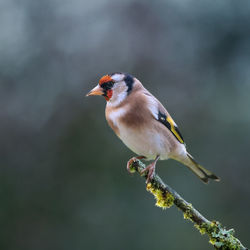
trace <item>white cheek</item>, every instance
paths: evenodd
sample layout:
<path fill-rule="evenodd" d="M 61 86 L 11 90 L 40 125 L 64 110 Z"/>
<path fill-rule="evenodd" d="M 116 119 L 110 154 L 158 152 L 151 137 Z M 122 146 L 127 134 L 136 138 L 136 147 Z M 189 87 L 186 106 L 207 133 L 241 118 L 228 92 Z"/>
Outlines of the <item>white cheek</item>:
<path fill-rule="evenodd" d="M 123 93 L 119 93 L 116 97 L 115 95 L 115 100 L 113 97 L 113 99 L 111 98 L 110 102 L 111 106 L 116 107 L 114 106 L 118 106 L 122 101 L 124 101 L 127 96 L 127 92 L 121 92 Z"/>
<path fill-rule="evenodd" d="M 119 105 L 120 103 L 124 101 L 127 96 L 127 87 L 125 83 L 123 82 L 119 83 L 116 83 L 113 88 L 113 94 L 110 100 L 107 104 L 107 105 L 111 107 L 115 107 Z"/>

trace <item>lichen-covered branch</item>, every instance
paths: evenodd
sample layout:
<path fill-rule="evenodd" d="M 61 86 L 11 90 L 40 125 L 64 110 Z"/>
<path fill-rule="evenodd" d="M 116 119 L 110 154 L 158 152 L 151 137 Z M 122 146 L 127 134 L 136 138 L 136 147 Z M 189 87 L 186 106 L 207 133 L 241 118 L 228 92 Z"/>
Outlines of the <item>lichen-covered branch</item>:
<path fill-rule="evenodd" d="M 156 201 L 156 206 L 160 207 L 164 209 L 171 207 L 174 203 L 183 213 L 185 219 L 188 219 L 193 222 L 195 227 L 199 230 L 201 234 L 205 234 L 205 233 L 209 236 L 210 242 L 216 249 L 228 250 L 232 249 L 237 250 L 246 250 L 246 249 L 237 238 L 233 236 L 234 232 L 234 229 L 227 230 L 217 221 L 209 221 L 194 208 L 191 204 L 186 201 L 174 190 L 162 181 L 158 175 L 154 175 L 154 176 L 150 183 L 147 184 L 147 190 L 152 193 L 155 197 Z M 131 172 L 138 172 L 139 174 L 147 179 L 147 172 L 140 174 L 145 167 L 145 166 L 141 161 L 137 160 L 130 165 Z"/>

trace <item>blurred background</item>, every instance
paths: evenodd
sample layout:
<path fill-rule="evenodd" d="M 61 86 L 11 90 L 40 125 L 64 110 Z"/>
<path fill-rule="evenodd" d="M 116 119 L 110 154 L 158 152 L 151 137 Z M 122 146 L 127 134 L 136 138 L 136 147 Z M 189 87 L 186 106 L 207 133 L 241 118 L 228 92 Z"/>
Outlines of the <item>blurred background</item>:
<path fill-rule="evenodd" d="M 185 167 L 171 160 L 159 162 L 157 171 L 164 180 L 209 219 L 216 219 L 229 229 L 233 227 L 244 245 L 250 246 L 249 230 L 250 226 L 250 169 L 249 165 L 250 135 L 250 31 L 250 2 L 223 0 L 219 1 L 169 0 L 144 1 L 136 0 L 121 1 L 107 0 L 52 0 L 34 1 L 0 0 L 0 7 L 0 170 L 0 248 L 8 250 L 77 249 L 212 249 L 206 236 L 201 236 L 191 223 L 183 219 L 182 213 L 173 207 L 164 211 L 154 206 L 154 199 L 145 189 L 144 180 L 138 176 L 130 176 L 126 169 L 126 161 L 135 155 L 122 144 L 107 125 L 104 115 L 105 98 L 85 98 L 85 94 L 96 85 L 100 77 L 107 73 L 118 71 L 127 72 L 137 77 L 168 109 L 179 126 L 190 152 L 202 164 L 221 178 L 221 182 L 205 185 Z"/>

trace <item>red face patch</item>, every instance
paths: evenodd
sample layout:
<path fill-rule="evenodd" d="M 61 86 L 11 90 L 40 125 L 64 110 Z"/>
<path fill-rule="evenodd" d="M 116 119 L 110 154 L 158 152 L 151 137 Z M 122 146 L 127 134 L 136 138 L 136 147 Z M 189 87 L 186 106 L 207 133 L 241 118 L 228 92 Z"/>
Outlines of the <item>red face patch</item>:
<path fill-rule="evenodd" d="M 106 101 L 109 101 L 111 98 L 113 94 L 113 92 L 110 88 L 110 90 L 107 90 L 106 94 L 107 93 L 105 97 Z"/>
<path fill-rule="evenodd" d="M 109 101 L 111 98 L 113 94 L 113 90 L 112 89 L 114 82 L 110 75 L 106 75 L 102 77 L 99 81 L 100 88 L 101 87 L 102 87 L 104 92 L 104 96 L 107 101 Z"/>
<path fill-rule="evenodd" d="M 99 80 L 99 84 L 100 86 L 105 83 L 108 82 L 113 81 L 111 77 L 112 76 L 106 75 L 104 76 Z"/>

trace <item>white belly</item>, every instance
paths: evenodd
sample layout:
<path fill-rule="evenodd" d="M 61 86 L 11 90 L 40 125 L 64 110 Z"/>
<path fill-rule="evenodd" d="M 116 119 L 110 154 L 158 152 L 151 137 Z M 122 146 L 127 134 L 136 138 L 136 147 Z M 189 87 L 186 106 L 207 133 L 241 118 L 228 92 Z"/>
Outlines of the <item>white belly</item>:
<path fill-rule="evenodd" d="M 169 157 L 170 149 L 171 149 L 169 144 L 165 137 L 162 136 L 158 133 L 149 129 L 143 129 L 143 132 L 137 131 L 136 132 L 132 129 L 125 128 L 121 126 L 120 127 L 120 138 L 126 146 L 138 155 L 146 156 L 148 160 L 152 160 L 156 158 L 157 155 L 160 155 L 161 160 L 170 158 Z"/>

